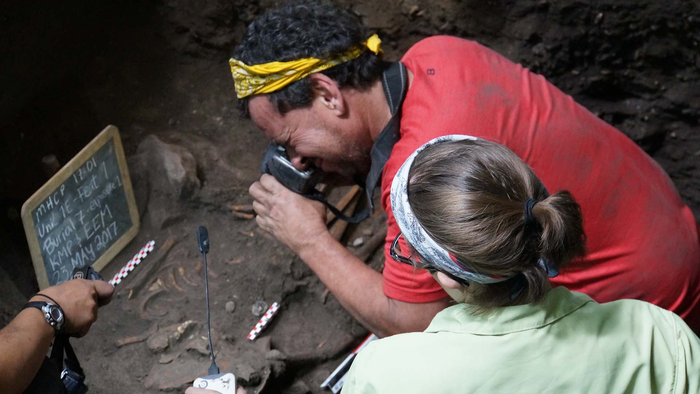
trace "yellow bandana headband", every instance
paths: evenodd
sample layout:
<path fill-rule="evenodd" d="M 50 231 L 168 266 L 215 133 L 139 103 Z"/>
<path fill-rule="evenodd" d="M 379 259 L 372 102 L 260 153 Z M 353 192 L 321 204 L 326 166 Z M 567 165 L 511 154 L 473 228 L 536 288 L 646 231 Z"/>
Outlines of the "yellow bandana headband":
<path fill-rule="evenodd" d="M 295 81 L 302 79 L 310 74 L 323 71 L 341 63 L 357 58 L 367 49 L 378 55 L 382 51 L 380 47 L 381 41 L 377 34 L 373 34 L 362 46 L 354 46 L 334 59 L 330 60 L 323 60 L 315 58 L 306 58 L 285 62 L 273 62 L 250 66 L 232 58 L 229 61 L 238 99 L 257 94 L 270 93 L 279 90 Z"/>

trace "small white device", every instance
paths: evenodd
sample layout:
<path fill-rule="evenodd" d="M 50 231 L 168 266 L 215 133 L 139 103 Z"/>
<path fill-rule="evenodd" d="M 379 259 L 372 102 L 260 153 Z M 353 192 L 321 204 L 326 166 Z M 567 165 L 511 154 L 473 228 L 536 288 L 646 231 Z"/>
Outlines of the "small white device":
<path fill-rule="evenodd" d="M 224 374 L 220 374 L 205 376 L 207 377 L 197 378 L 194 382 L 193 387 L 217 391 L 222 394 L 235 394 L 236 389 L 235 380 L 235 376 L 231 373 Z"/>

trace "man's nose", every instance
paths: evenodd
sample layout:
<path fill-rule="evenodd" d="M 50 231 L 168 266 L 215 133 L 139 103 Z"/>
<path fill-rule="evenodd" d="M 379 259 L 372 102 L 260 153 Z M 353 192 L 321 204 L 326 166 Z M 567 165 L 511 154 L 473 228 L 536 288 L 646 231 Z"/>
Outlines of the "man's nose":
<path fill-rule="evenodd" d="M 289 149 L 288 154 L 290 158 L 290 161 L 294 167 L 298 170 L 303 171 L 307 170 L 310 164 L 309 159 L 296 153 L 293 149 Z"/>

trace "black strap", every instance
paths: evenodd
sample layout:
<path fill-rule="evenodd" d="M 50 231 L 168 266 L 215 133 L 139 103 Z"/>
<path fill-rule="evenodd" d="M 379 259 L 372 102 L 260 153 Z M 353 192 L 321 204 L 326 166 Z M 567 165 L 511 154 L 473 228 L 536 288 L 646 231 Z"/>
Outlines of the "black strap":
<path fill-rule="evenodd" d="M 24 309 L 31 308 L 35 308 L 41 310 L 43 306 L 47 305 L 47 302 L 39 301 L 32 301 L 34 302 L 29 302 L 22 308 Z"/>
<path fill-rule="evenodd" d="M 34 394 L 34 393 L 49 394 L 85 394 L 88 389 L 84 384 L 85 374 L 81 367 L 76 354 L 70 342 L 68 333 L 58 332 L 55 336 L 50 356 L 45 359 L 39 371 L 35 376 L 25 393 Z M 48 303 L 39 301 L 27 303 L 24 308 L 33 307 L 39 309 Z M 51 298 L 43 294 L 38 293 L 37 296 L 42 296 L 49 299 L 54 302 L 56 306 L 60 308 L 57 302 Z M 74 277 L 79 268 L 75 268 L 73 273 Z M 93 270 L 90 266 L 89 270 Z"/>
<path fill-rule="evenodd" d="M 52 298 L 44 294 L 40 293 L 36 293 L 35 297 L 36 296 L 40 296 L 50 300 L 51 301 L 60 309 L 63 310 L 59 303 Z"/>
<path fill-rule="evenodd" d="M 365 191 L 368 204 L 366 208 L 351 217 L 346 216 L 339 210 L 330 204 L 322 193 L 316 191 L 305 195 L 307 198 L 324 203 L 328 209 L 340 219 L 350 223 L 358 223 L 367 218 L 373 212 L 373 193 L 381 178 L 384 167 L 390 156 L 394 146 L 400 138 L 400 129 L 401 107 L 406 94 L 408 83 L 407 73 L 405 65 L 399 62 L 386 63 L 382 78 L 382 85 L 392 117 L 374 142 L 370 155 L 371 159 L 371 167 L 363 186 Z"/>
<path fill-rule="evenodd" d="M 35 308 L 39 310 L 43 313 L 44 313 L 42 308 L 46 305 L 50 304 L 49 303 L 44 301 L 31 301 L 33 302 L 28 302 L 23 308 L 23 310 L 29 308 Z M 53 304 L 63 311 L 62 310 L 59 305 L 57 303 Z M 54 328 L 54 334 L 56 335 L 57 331 L 56 331 L 55 327 L 51 327 Z"/>
<path fill-rule="evenodd" d="M 50 358 L 57 365 L 62 368 L 65 364 L 65 367 L 83 376 L 84 376 L 84 372 L 81 367 L 73 348 L 69 340 L 69 335 L 64 333 L 59 333 L 55 338 Z"/>
<path fill-rule="evenodd" d="M 303 195 L 307 198 L 317 201 L 322 202 L 336 217 L 349 223 L 355 224 L 360 222 L 368 217 L 371 211 L 367 208 L 355 215 L 351 217 L 346 216 L 339 210 L 334 206 L 328 202 L 326 196 L 319 191 L 315 190 L 310 193 Z"/>
<path fill-rule="evenodd" d="M 85 376 L 83 369 L 82 369 L 72 346 L 68 338 L 66 338 L 65 349 L 65 366 L 75 372 L 81 375 Z"/>
<path fill-rule="evenodd" d="M 52 361 L 62 369 L 63 367 L 63 361 L 64 355 L 65 343 L 68 342 L 68 338 L 66 334 L 58 334 L 54 340 L 54 342 L 51 353 L 50 358 Z"/>
<path fill-rule="evenodd" d="M 27 388 L 23 392 L 23 394 L 66 394 L 67 391 L 61 379 L 61 368 L 53 362 L 46 356 L 38 371 Z"/>

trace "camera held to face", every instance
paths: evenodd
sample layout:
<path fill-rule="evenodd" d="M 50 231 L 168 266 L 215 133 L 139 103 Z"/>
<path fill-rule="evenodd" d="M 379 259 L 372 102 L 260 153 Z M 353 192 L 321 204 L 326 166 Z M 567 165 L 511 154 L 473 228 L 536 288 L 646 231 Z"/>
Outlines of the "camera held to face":
<path fill-rule="evenodd" d="M 301 171 L 295 168 L 289 160 L 287 153 L 284 147 L 270 143 L 263 159 L 260 172 L 269 174 L 275 177 L 280 183 L 293 192 L 304 195 L 313 192 L 317 183 L 323 178 L 323 172 L 318 168 L 311 166 L 307 170 Z"/>

